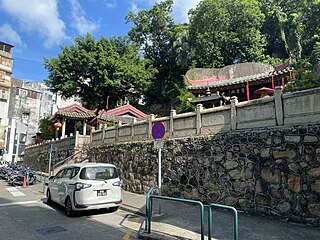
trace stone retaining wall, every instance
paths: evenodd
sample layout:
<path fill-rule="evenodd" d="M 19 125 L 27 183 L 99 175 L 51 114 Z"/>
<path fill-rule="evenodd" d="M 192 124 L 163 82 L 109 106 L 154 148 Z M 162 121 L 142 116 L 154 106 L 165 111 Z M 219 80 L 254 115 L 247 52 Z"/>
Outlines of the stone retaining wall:
<path fill-rule="evenodd" d="M 201 200 L 207 203 L 218 203 L 231 205 L 240 210 L 253 213 L 270 215 L 298 222 L 314 224 L 320 226 L 320 125 L 310 125 L 308 126 L 295 126 L 288 128 L 270 128 L 220 133 L 212 136 L 166 140 L 162 152 L 162 174 L 163 178 L 162 195 Z M 144 143 L 138 142 L 96 146 L 90 149 L 88 153 L 96 161 L 114 163 L 119 167 L 124 184 L 124 189 L 135 193 L 146 193 L 152 183 L 157 189 L 157 151 L 154 147 L 152 140 Z"/>

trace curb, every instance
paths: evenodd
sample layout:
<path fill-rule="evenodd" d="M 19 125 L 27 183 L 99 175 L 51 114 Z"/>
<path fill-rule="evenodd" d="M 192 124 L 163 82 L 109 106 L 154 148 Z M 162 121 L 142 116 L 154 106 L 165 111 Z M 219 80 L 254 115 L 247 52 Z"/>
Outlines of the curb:
<path fill-rule="evenodd" d="M 149 235 L 146 231 L 145 233 L 145 229 L 143 228 L 144 222 L 142 222 L 141 226 L 138 232 L 138 237 L 139 239 L 150 240 L 189 240 L 188 238 L 184 238 L 175 236 L 162 233 L 158 232 L 157 233 L 153 232 L 152 231 Z"/>

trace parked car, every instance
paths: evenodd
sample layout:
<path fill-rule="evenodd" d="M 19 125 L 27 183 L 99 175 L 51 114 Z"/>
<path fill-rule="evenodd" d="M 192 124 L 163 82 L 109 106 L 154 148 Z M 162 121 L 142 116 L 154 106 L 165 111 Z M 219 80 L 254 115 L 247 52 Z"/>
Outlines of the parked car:
<path fill-rule="evenodd" d="M 51 176 L 49 179 L 47 191 L 47 203 L 49 204 L 53 201 L 65 207 L 66 215 L 71 216 L 77 211 L 108 208 L 113 211 L 117 210 L 120 204 L 122 204 L 122 195 L 121 182 L 115 165 L 103 163 L 80 163 L 67 166 L 58 172 L 55 176 Z"/>

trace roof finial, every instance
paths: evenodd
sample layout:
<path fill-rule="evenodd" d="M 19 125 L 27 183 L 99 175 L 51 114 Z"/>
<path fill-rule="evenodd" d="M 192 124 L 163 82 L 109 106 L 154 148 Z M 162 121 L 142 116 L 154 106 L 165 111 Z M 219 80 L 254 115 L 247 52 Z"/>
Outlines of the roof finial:
<path fill-rule="evenodd" d="M 208 87 L 206 91 L 206 96 L 210 96 L 211 94 L 210 88 Z"/>

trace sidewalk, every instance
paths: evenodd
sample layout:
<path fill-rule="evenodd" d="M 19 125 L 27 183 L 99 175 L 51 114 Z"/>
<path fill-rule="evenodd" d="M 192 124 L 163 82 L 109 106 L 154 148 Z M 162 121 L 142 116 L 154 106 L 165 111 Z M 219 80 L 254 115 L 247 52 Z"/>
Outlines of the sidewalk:
<path fill-rule="evenodd" d="M 151 234 L 144 233 L 145 227 L 144 221 L 140 226 L 139 235 L 139 239 L 155 239 L 160 240 L 183 239 L 200 239 L 200 214 L 199 207 L 188 204 L 169 201 L 165 200 L 161 200 L 161 215 L 158 214 L 158 202 L 154 199 L 153 206 L 153 212 L 151 226 Z M 320 228 L 313 227 L 304 225 L 291 223 L 268 217 L 252 216 L 239 212 L 239 240 L 320 240 Z M 226 211 L 222 211 L 213 209 L 213 222 L 212 233 L 213 239 L 225 240 L 233 239 L 233 213 Z M 123 191 L 123 203 L 120 207 L 120 209 L 145 217 L 145 210 L 146 196 L 125 191 Z M 46 197 L 43 193 L 43 184 L 38 184 L 27 187 L 33 192 Z M 207 208 L 205 208 L 205 235 L 208 235 L 207 226 Z"/>
<path fill-rule="evenodd" d="M 153 213 L 151 225 L 151 235 L 144 232 L 146 223 L 142 222 L 139 232 L 140 239 L 189 239 L 200 239 L 200 214 L 199 207 L 187 204 L 161 200 L 161 215 L 158 214 L 158 203 L 154 199 L 153 208 Z M 250 215 L 239 212 L 239 239 L 244 240 L 307 240 L 320 240 L 320 228 L 313 227 L 299 224 L 291 223 L 269 217 L 250 216 Z M 233 239 L 233 213 L 226 211 L 217 210 L 213 209 L 213 222 L 212 233 L 213 239 L 217 239 L 221 240 L 228 239 Z M 141 215 L 145 215 L 145 208 L 146 196 L 123 191 L 123 205 L 119 208 Z M 207 235 L 207 208 L 205 208 L 205 235 Z"/>

